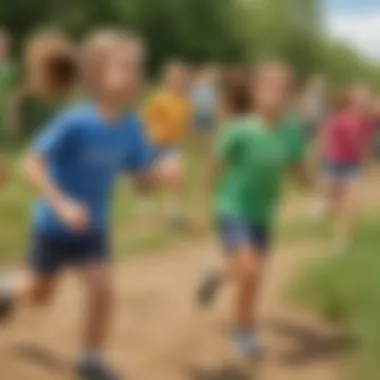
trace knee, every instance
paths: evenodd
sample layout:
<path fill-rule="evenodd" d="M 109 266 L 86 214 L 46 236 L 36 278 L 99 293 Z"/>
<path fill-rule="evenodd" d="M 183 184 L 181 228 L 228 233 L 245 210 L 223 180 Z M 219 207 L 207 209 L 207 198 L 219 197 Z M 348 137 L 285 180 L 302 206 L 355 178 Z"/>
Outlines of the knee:
<path fill-rule="evenodd" d="M 240 277 L 240 282 L 245 285 L 253 285 L 256 280 L 256 278 L 258 274 L 258 269 L 257 264 L 254 253 L 249 253 L 249 256 L 247 255 L 244 260 L 241 260 L 240 265 L 240 271 L 239 269 L 240 274 L 239 279 Z"/>
<path fill-rule="evenodd" d="M 43 307 L 48 305 L 50 304 L 54 294 L 54 290 L 52 287 L 46 286 L 36 286 L 32 289 L 31 296 L 31 302 L 33 306 Z"/>

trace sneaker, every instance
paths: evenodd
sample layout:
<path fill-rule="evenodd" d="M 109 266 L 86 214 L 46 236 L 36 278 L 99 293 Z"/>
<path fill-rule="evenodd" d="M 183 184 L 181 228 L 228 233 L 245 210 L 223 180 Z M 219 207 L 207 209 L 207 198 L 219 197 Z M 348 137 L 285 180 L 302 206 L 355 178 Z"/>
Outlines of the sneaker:
<path fill-rule="evenodd" d="M 197 298 L 199 305 L 204 306 L 210 306 L 215 299 L 218 291 L 220 287 L 221 283 L 218 271 L 214 269 L 212 270 L 207 270 L 200 280 L 200 282 L 197 293 Z"/>
<path fill-rule="evenodd" d="M 76 370 L 80 380 L 120 380 L 120 377 L 113 372 L 100 360 L 83 360 L 78 363 Z"/>
<path fill-rule="evenodd" d="M 258 338 L 251 331 L 243 330 L 237 330 L 233 335 L 233 343 L 240 355 L 246 358 L 253 359 L 257 358 L 261 356 L 261 349 Z"/>

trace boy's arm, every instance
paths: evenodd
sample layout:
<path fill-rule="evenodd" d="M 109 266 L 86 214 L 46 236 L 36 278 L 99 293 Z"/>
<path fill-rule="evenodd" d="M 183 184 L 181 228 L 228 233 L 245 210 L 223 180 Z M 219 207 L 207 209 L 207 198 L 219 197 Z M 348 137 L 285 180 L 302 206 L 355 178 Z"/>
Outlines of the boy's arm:
<path fill-rule="evenodd" d="M 179 160 L 174 156 L 169 155 L 159 160 L 155 160 L 153 148 L 148 142 L 143 132 L 142 126 L 139 126 L 134 145 L 134 150 L 131 154 L 127 155 L 124 165 L 124 169 L 127 174 L 133 178 L 133 185 L 138 192 L 149 192 L 161 186 L 176 186 L 181 179 L 181 170 Z"/>
<path fill-rule="evenodd" d="M 66 120 L 59 117 L 52 125 L 47 127 L 45 131 L 38 137 L 30 151 L 25 156 L 22 162 L 22 168 L 23 174 L 42 199 L 48 203 L 61 221 L 74 230 L 81 230 L 86 228 L 88 222 L 88 218 L 86 209 L 68 197 L 56 183 L 49 172 L 48 165 L 48 161 L 54 159 L 56 155 L 64 154 L 68 154 L 69 146 L 71 143 L 70 139 L 71 129 Z"/>

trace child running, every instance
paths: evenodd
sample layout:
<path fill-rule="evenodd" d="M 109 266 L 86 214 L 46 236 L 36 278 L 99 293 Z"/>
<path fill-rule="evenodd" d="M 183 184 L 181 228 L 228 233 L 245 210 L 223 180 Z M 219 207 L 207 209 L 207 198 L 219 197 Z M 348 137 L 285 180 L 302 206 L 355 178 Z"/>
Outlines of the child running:
<path fill-rule="evenodd" d="M 116 176 L 123 172 L 135 179 L 142 189 L 156 182 L 174 183 L 178 176 L 177 167 L 172 160 L 169 164 L 162 162 L 151 168 L 152 153 L 145 140 L 142 128 L 134 113 L 124 109 L 133 102 L 140 87 L 144 55 L 142 46 L 138 38 L 119 31 L 102 31 L 90 36 L 81 51 L 79 67 L 83 76 L 83 82 L 91 97 L 90 102 L 62 112 L 51 121 L 36 139 L 24 161 L 23 167 L 27 178 L 38 193 L 39 199 L 35 206 L 32 221 L 33 237 L 29 248 L 27 274 L 20 279 L 4 278 L 0 282 L 0 317 L 4 318 L 23 305 L 40 305 L 49 302 L 56 288 L 58 276 L 66 266 L 75 266 L 83 278 L 87 297 L 86 322 L 84 326 L 84 352 L 78 361 L 76 369 L 82 380 L 114 380 L 118 378 L 103 361 L 101 354 L 110 322 L 113 299 L 112 276 L 110 262 L 109 233 L 110 229 L 108 213 Z M 54 87 L 49 80 L 47 86 L 51 91 Z M 63 73 L 57 71 L 54 81 Z"/>
<path fill-rule="evenodd" d="M 163 87 L 147 101 L 143 110 L 143 114 L 148 136 L 155 148 L 157 158 L 168 156 L 173 156 L 178 158 L 183 140 L 189 130 L 189 127 L 192 121 L 192 109 L 191 102 L 188 95 L 190 77 L 188 68 L 183 62 L 175 61 L 171 61 L 164 67 L 163 76 Z M 187 223 L 187 219 L 184 214 L 183 205 L 183 195 L 184 191 L 183 186 L 178 186 L 172 193 L 170 198 L 166 200 L 165 205 L 170 207 L 168 218 L 170 223 L 174 227 L 184 227 Z"/>
<path fill-rule="evenodd" d="M 291 70 L 282 63 L 271 62 L 263 64 L 256 69 L 252 78 L 241 80 L 238 85 L 228 86 L 224 95 L 232 115 L 216 144 L 216 155 L 213 176 L 215 183 L 213 194 L 214 213 L 216 226 L 227 257 L 222 268 L 208 270 L 202 279 L 198 291 L 198 299 L 201 305 L 209 305 L 214 299 L 221 285 L 231 281 L 236 282 L 237 292 L 234 302 L 235 322 L 233 342 L 239 353 L 245 357 L 253 358 L 260 354 L 260 347 L 256 333 L 251 324 L 255 323 L 258 289 L 262 279 L 266 255 L 270 247 L 273 225 L 273 219 L 276 212 L 281 185 L 288 170 L 293 168 L 303 182 L 308 179 L 303 164 L 305 149 L 303 129 L 288 113 L 292 97 L 293 78 Z"/>
<path fill-rule="evenodd" d="M 368 84 L 353 84 L 345 96 L 337 111 L 333 114 L 322 132 L 320 139 L 320 151 L 322 156 L 324 172 L 323 194 L 324 198 L 324 203 L 322 211 L 328 215 L 332 215 L 336 222 L 336 228 L 334 249 L 338 254 L 347 251 L 355 234 L 356 225 L 359 208 L 359 179 L 364 165 L 371 152 L 371 139 L 373 128 L 371 115 L 373 94 Z"/>

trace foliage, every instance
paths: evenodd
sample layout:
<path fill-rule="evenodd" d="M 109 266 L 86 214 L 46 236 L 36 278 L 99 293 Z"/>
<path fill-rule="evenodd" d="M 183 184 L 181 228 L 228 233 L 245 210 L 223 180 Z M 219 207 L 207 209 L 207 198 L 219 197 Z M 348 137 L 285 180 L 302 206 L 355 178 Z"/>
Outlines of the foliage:
<path fill-rule="evenodd" d="M 212 60 L 222 62 L 228 61 L 255 60 L 265 57 L 280 57 L 295 65 L 302 78 L 313 72 L 321 71 L 326 73 L 339 84 L 355 79 L 364 79 L 380 84 L 380 70 L 375 65 L 365 61 L 350 49 L 330 40 L 323 32 L 321 0 L 221 0 L 215 1 L 193 0 L 66 0 L 15 0 L 0 2 L 0 24 L 8 27 L 15 41 L 16 52 L 20 50 L 21 42 L 32 32 L 38 28 L 50 26 L 57 26 L 66 30 L 74 36 L 78 37 L 95 27 L 113 25 L 133 28 L 141 33 L 146 40 L 149 50 L 150 66 L 154 71 L 168 58 L 183 58 L 193 62 Z"/>
<path fill-rule="evenodd" d="M 370 380 L 377 379 L 380 372 L 380 367 L 378 359 L 380 355 L 380 334 L 377 326 L 380 318 L 380 295 L 378 290 L 380 286 L 380 258 L 378 254 L 380 247 L 377 227 L 380 221 L 380 216 L 376 215 L 367 219 L 362 225 L 358 240 L 352 253 L 348 255 L 336 256 L 331 256 L 311 265 L 302 272 L 293 287 L 293 294 L 298 302 L 316 311 L 321 315 L 335 321 L 342 322 L 348 327 L 349 331 L 358 343 L 354 361 L 356 374 L 360 373 L 363 378 Z"/>

